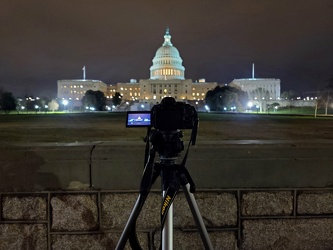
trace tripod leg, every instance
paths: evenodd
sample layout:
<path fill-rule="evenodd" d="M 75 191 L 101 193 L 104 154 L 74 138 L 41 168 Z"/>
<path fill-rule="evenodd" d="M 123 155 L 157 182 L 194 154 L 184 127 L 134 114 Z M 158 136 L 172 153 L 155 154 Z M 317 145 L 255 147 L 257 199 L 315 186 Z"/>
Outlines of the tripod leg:
<path fill-rule="evenodd" d="M 162 242 L 161 247 L 162 245 L 162 250 L 172 250 L 173 248 L 173 204 L 171 204 L 168 210 L 164 224 L 162 231 Z M 166 192 L 167 191 L 163 191 L 163 198 Z"/>
<path fill-rule="evenodd" d="M 136 220 L 140 212 L 144 201 L 141 199 L 145 199 L 140 195 L 139 195 L 130 215 L 125 227 L 123 231 L 116 247 L 116 250 L 121 250 L 125 248 L 126 243 L 133 228 L 133 224 L 137 223 L 136 222 Z"/>
<path fill-rule="evenodd" d="M 188 182 L 186 185 L 182 185 L 184 193 L 190 208 L 197 227 L 198 229 L 205 248 L 207 250 L 213 250 L 213 247 L 211 242 L 209 236 L 202 218 L 198 207 L 194 196 L 189 190 L 190 190 L 190 185 Z"/>

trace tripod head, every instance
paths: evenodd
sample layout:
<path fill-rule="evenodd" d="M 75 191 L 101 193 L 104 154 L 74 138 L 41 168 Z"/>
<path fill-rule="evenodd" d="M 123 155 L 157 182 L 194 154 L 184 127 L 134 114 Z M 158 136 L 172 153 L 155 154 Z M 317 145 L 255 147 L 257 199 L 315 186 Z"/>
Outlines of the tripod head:
<path fill-rule="evenodd" d="M 182 140 L 181 139 L 183 136 L 183 132 L 179 130 L 152 130 L 150 133 L 150 137 L 149 139 L 152 144 L 152 145 L 158 153 L 161 160 L 170 160 L 174 159 L 175 160 L 178 156 L 180 152 L 184 150 L 184 145 Z"/>

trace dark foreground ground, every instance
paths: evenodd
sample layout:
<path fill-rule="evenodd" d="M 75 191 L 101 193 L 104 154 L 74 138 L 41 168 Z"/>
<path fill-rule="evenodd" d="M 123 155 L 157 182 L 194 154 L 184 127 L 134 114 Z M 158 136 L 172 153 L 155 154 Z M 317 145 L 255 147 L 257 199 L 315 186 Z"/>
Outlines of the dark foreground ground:
<path fill-rule="evenodd" d="M 82 142 L 105 141 L 140 141 L 146 135 L 146 128 L 125 128 L 125 113 L 82 113 L 80 114 L 57 114 L 35 115 L 0 115 L 0 140 L 2 144 L 13 143 L 56 142 Z M 203 114 L 199 114 L 200 122 L 197 137 L 198 142 L 203 141 L 238 140 L 304 140 L 333 139 L 333 117 L 287 116 L 267 115 L 245 114 Z M 185 141 L 190 134 L 190 130 L 185 130 Z"/>

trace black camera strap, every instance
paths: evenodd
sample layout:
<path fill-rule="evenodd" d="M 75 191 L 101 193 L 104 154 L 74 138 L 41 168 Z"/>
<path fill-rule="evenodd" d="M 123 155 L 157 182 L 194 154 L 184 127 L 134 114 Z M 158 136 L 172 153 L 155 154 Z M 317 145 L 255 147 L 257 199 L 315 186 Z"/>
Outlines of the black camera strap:
<path fill-rule="evenodd" d="M 187 159 L 189 151 L 189 150 L 192 140 L 190 140 L 184 157 L 180 165 L 180 168 L 183 173 L 186 177 L 188 182 L 190 185 L 190 192 L 193 193 L 195 192 L 196 188 L 196 187 L 193 180 L 185 166 Z"/>

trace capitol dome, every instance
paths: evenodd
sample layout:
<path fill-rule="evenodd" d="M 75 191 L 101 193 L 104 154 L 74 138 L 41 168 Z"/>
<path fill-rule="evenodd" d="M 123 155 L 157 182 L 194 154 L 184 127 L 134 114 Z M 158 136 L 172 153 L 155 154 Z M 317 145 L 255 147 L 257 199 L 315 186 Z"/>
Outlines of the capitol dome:
<path fill-rule="evenodd" d="M 179 79 L 184 80 L 184 73 L 185 69 L 182 65 L 182 59 L 177 48 L 172 45 L 171 41 L 171 37 L 168 27 L 164 36 L 164 42 L 160 48 L 156 52 L 155 56 L 152 60 L 153 64 L 150 68 L 150 79 L 168 80 L 169 79 Z"/>

